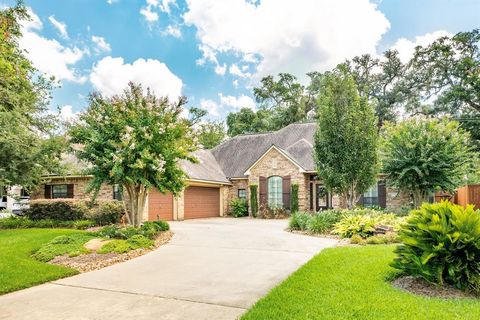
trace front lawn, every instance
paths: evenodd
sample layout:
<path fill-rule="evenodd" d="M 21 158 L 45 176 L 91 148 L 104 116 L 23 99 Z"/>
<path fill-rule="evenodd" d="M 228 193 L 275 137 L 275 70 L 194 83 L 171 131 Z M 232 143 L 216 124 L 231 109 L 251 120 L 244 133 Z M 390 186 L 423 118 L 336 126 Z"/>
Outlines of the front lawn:
<path fill-rule="evenodd" d="M 394 246 L 379 245 L 362 247 L 343 247 L 324 250 L 254 305 L 241 319 L 249 319 L 403 319 L 480 319 L 480 300 L 464 299 L 456 299 L 446 300 L 416 296 L 392 287 L 385 279 L 393 270 L 389 265 L 394 256 L 393 251 Z"/>
<path fill-rule="evenodd" d="M 31 257 L 32 253 L 37 250 L 44 244 L 58 236 L 82 233 L 82 231 L 55 229 L 19 229 L 15 230 L 0 230 L 0 294 L 1 294 L 33 286 L 35 285 L 79 273 L 77 271 L 69 268 L 48 264 L 37 260 Z"/>

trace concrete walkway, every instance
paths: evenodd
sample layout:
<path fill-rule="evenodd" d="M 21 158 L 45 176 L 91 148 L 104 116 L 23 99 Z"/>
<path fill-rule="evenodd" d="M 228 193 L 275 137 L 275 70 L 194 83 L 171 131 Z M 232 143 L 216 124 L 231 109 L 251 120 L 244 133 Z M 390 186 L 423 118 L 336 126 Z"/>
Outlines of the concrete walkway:
<path fill-rule="evenodd" d="M 336 240 L 297 235 L 284 231 L 287 225 L 286 220 L 268 220 L 213 218 L 171 223 L 175 235 L 171 242 L 150 253 L 135 259 L 96 271 L 83 274 L 9 294 L 0 297 L 0 319 L 116 319 L 235 319 L 271 289 L 324 248 L 334 246 Z"/>

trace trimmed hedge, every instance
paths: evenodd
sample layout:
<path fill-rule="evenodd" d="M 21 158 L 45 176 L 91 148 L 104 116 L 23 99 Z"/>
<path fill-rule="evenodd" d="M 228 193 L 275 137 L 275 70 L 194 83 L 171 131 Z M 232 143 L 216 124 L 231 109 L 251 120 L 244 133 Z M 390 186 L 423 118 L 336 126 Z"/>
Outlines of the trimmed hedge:
<path fill-rule="evenodd" d="M 0 219 L 0 229 L 15 229 L 38 228 L 70 228 L 83 230 L 95 226 L 94 222 L 90 220 L 63 221 L 59 220 L 46 219 L 36 220 L 32 220 L 25 217 L 11 217 L 7 218 Z"/>
<path fill-rule="evenodd" d="M 257 197 L 258 189 L 258 185 L 257 185 L 253 184 L 255 185 L 250 185 L 250 207 L 251 213 L 253 217 L 256 217 L 258 212 L 258 195 Z"/>
<path fill-rule="evenodd" d="M 93 204 L 85 200 L 65 199 L 49 199 L 47 200 L 34 200 L 30 201 L 30 208 L 25 211 L 25 216 L 31 220 L 44 220 L 69 221 L 84 220 L 84 219 L 93 221 L 95 225 L 105 225 L 117 223 L 119 222 L 124 212 L 124 208 L 122 202 L 114 200 L 108 201 L 98 201 Z"/>
<path fill-rule="evenodd" d="M 292 184 L 291 189 L 291 198 L 290 209 L 292 213 L 298 212 L 299 209 L 298 198 L 299 185 L 297 184 Z"/>
<path fill-rule="evenodd" d="M 63 221 L 71 221 L 83 219 L 89 211 L 86 201 L 63 199 L 50 199 L 48 200 L 33 200 L 29 202 L 30 208 L 25 211 L 25 216 L 32 220 L 40 220 L 49 219 Z"/>

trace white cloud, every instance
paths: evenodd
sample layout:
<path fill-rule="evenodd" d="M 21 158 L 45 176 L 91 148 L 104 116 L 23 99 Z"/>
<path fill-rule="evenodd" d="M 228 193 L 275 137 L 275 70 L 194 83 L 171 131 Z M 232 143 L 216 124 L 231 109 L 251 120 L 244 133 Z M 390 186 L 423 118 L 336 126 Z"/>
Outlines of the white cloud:
<path fill-rule="evenodd" d="M 238 88 L 239 84 L 238 79 L 235 79 L 232 83 L 235 88 Z"/>
<path fill-rule="evenodd" d="M 399 56 L 402 62 L 407 62 L 413 55 L 417 46 L 427 46 L 439 38 L 445 36 L 452 36 L 452 34 L 444 30 L 439 30 L 434 32 L 425 34 L 420 36 L 416 36 L 414 41 L 409 40 L 405 38 L 401 38 L 396 41 L 392 48 L 399 52 Z"/>
<path fill-rule="evenodd" d="M 146 22 L 152 23 L 158 20 L 159 18 L 158 14 L 156 12 L 152 11 L 152 8 L 149 4 L 148 6 L 141 9 L 140 12 L 145 18 L 148 21 Z"/>
<path fill-rule="evenodd" d="M 244 71 L 248 70 L 248 66 L 246 65 L 242 66 L 242 68 L 241 68 L 236 64 L 231 64 L 229 68 L 229 73 L 236 76 L 244 78 L 249 78 L 252 76 L 251 73 Z"/>
<path fill-rule="evenodd" d="M 180 38 L 182 34 L 180 29 L 178 26 L 168 25 L 164 32 L 164 34 L 172 36 L 176 38 Z"/>
<path fill-rule="evenodd" d="M 214 69 L 216 74 L 220 75 L 224 75 L 226 72 L 226 68 L 227 70 L 226 64 L 220 65 L 217 64 Z"/>
<path fill-rule="evenodd" d="M 171 12 L 171 8 L 169 8 L 173 5 L 176 5 L 176 0 L 162 0 L 160 4 L 159 5 L 160 9 L 164 12 L 168 14 L 172 13 Z"/>
<path fill-rule="evenodd" d="M 76 71 L 73 67 L 76 63 L 80 61 L 84 55 L 84 51 L 76 47 L 66 47 L 62 45 L 57 41 L 53 39 L 47 39 L 37 34 L 36 31 L 40 31 L 43 27 L 42 23 L 37 15 L 29 8 L 28 10 L 31 17 L 32 21 L 28 21 L 22 22 L 22 37 L 19 41 L 19 46 L 27 51 L 27 57 L 31 60 L 33 64 L 39 71 L 48 75 L 55 76 L 57 80 L 66 80 L 81 83 L 85 82 L 86 78 L 78 75 Z"/>
<path fill-rule="evenodd" d="M 95 52 L 98 54 L 104 52 L 109 52 L 111 51 L 111 47 L 109 43 L 102 37 L 93 35 L 91 38 L 91 40 L 95 43 L 96 47 L 95 48 Z"/>
<path fill-rule="evenodd" d="M 146 6 L 141 9 L 140 12 L 145 18 L 147 22 L 152 23 L 158 21 L 159 17 L 158 13 L 153 10 L 158 9 L 162 12 L 166 13 L 170 15 L 171 11 L 171 7 L 172 5 L 176 5 L 176 0 L 161 0 L 163 1 L 155 0 L 146 0 Z"/>
<path fill-rule="evenodd" d="M 114 3 L 118 2 L 118 0 L 107 0 L 107 3 L 110 5 Z"/>
<path fill-rule="evenodd" d="M 219 105 L 215 101 L 207 99 L 201 99 L 200 103 L 200 107 L 205 110 L 209 112 L 209 114 L 213 116 L 214 117 L 218 117 L 220 116 L 219 111 Z"/>
<path fill-rule="evenodd" d="M 237 97 L 230 95 L 225 96 L 221 93 L 219 93 L 220 104 L 224 107 L 226 107 L 231 108 L 235 110 L 239 110 L 242 108 L 249 108 L 253 110 L 256 110 L 256 106 L 254 100 L 250 97 L 243 94 Z"/>
<path fill-rule="evenodd" d="M 65 39 L 69 39 L 68 33 L 67 31 L 67 27 L 65 23 L 57 20 L 56 21 L 55 17 L 52 15 L 48 17 L 49 20 L 52 24 L 58 31 L 63 38 Z"/>
<path fill-rule="evenodd" d="M 122 57 L 115 58 L 108 56 L 102 59 L 94 66 L 90 75 L 90 80 L 94 87 L 103 94 L 109 96 L 121 93 L 127 86 L 130 81 L 143 84 L 144 89 L 148 87 L 159 96 L 168 96 L 172 99 L 176 99 L 181 95 L 183 84 L 182 80 L 170 71 L 168 67 L 163 63 L 154 59 L 138 59 L 131 64 L 125 63 Z"/>
<path fill-rule="evenodd" d="M 79 114 L 79 112 L 75 112 L 73 111 L 73 107 L 70 105 L 64 105 L 60 110 L 59 115 L 61 120 L 65 122 L 71 122 L 77 119 Z"/>
<path fill-rule="evenodd" d="M 204 55 L 200 61 L 214 61 L 219 53 L 231 53 L 239 55 L 245 61 L 254 62 L 258 57 L 261 61 L 257 65 L 256 76 L 281 72 L 290 72 L 302 77 L 308 71 L 329 69 L 345 59 L 364 53 L 375 53 L 377 43 L 390 27 L 390 23 L 376 5 L 366 0 L 299 0 L 292 2 L 273 0 L 264 0 L 257 2 L 238 0 L 187 0 L 188 9 L 184 16 L 185 23 L 196 27 L 201 50 Z"/>

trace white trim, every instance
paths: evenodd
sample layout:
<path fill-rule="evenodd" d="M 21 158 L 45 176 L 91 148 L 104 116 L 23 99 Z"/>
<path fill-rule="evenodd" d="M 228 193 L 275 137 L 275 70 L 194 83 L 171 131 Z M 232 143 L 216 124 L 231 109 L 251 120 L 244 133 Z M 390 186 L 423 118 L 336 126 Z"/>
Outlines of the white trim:
<path fill-rule="evenodd" d="M 304 173 L 306 172 L 295 160 L 284 151 L 273 144 L 269 149 L 265 152 L 245 171 L 244 175 L 250 175 L 250 170 L 258 164 L 272 149 L 276 150 L 299 169 L 299 172 Z"/>

